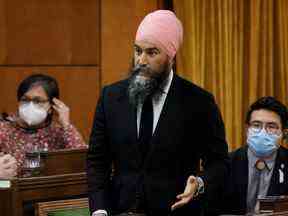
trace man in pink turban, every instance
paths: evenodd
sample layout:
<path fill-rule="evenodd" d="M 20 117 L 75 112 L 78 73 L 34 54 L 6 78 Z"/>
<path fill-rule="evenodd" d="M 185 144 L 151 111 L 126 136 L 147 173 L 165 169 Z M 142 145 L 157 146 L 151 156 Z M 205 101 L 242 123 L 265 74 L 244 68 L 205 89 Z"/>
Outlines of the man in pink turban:
<path fill-rule="evenodd" d="M 183 29 L 182 24 L 172 11 L 166 10 L 159 10 L 152 13 L 148 14 L 140 24 L 137 31 L 135 41 L 136 43 L 143 41 L 149 42 L 155 45 L 159 48 L 169 56 L 169 60 L 173 60 L 177 51 L 179 48 L 183 40 Z"/>
<path fill-rule="evenodd" d="M 227 146 L 225 139 L 224 125 L 220 113 L 212 95 L 199 87 L 176 75 L 172 68 L 176 53 L 182 43 L 183 33 L 182 24 L 172 11 L 164 10 L 158 10 L 147 15 L 140 24 L 135 37 L 133 65 L 127 79 L 108 86 L 104 87 L 96 109 L 87 158 L 87 166 L 90 210 L 94 216 L 109 215 L 126 216 L 130 215 L 139 216 L 164 216 L 171 215 L 178 216 L 201 215 L 200 200 L 204 201 L 207 214 L 217 214 L 217 200 L 221 199 L 222 184 L 228 171 Z M 200 158 L 204 169 L 203 175 L 198 176 Z M 110 170 L 113 163 L 113 172 Z"/>

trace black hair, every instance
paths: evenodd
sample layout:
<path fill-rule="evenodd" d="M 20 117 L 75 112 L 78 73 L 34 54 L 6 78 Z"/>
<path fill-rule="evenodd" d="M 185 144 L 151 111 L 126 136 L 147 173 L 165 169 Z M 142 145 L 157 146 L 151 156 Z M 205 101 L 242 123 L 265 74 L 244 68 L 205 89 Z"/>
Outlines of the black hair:
<path fill-rule="evenodd" d="M 50 102 L 52 102 L 52 100 L 55 96 L 55 98 L 59 98 L 59 90 L 57 80 L 52 77 L 47 75 L 41 74 L 34 74 L 30 76 L 29 76 L 22 81 L 19 86 L 17 92 L 17 100 L 20 101 L 24 94 L 29 91 L 32 87 L 38 86 L 42 86 L 47 95 Z"/>
<path fill-rule="evenodd" d="M 288 111 L 285 105 L 273 97 L 271 96 L 265 96 L 267 97 L 262 97 L 252 104 L 249 109 L 246 116 L 246 124 L 249 124 L 251 117 L 251 115 L 253 111 L 262 109 L 274 112 L 275 113 L 280 117 L 282 126 L 282 129 L 284 129 L 288 127 Z"/>

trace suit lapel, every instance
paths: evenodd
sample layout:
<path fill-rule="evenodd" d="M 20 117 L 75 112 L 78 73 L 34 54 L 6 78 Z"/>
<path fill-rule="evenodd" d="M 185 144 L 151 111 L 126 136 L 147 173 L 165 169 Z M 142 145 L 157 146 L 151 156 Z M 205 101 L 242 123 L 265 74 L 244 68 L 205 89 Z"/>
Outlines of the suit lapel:
<path fill-rule="evenodd" d="M 128 80 L 123 86 L 120 91 L 120 93 L 118 99 L 118 105 L 117 109 L 121 109 L 121 114 L 123 114 L 123 122 L 126 126 L 127 123 L 127 133 L 129 138 L 131 138 L 130 143 L 133 145 L 130 147 L 134 148 L 134 152 L 137 154 L 137 158 L 140 158 L 141 155 L 139 151 L 137 140 L 137 111 L 135 107 L 129 102 L 129 98 L 127 92 L 128 84 Z"/>
<path fill-rule="evenodd" d="M 247 205 L 246 201 L 247 195 L 247 190 L 249 182 L 248 183 L 249 179 L 249 166 L 247 154 L 247 151 L 248 149 L 246 145 L 245 151 L 244 151 L 242 156 L 244 161 L 243 166 L 244 164 L 243 171 L 243 176 L 245 176 L 243 184 L 244 185 L 243 190 L 244 195 L 243 198 L 243 202 L 245 203 L 245 207 Z M 242 176 L 239 176 L 239 178 L 242 178 Z"/>
<path fill-rule="evenodd" d="M 248 182 L 249 174 L 247 150 L 247 145 L 239 150 L 238 149 L 236 153 L 232 153 L 232 158 L 233 158 L 232 163 L 232 171 L 231 169 L 232 174 L 232 178 L 229 183 L 231 188 L 229 188 L 231 194 L 234 196 L 230 198 L 233 200 L 237 200 L 234 202 L 238 203 L 237 206 L 241 209 L 246 209 L 246 205 L 247 205 L 246 201 L 247 196 Z M 235 157 L 233 154 L 236 154 Z"/>
<path fill-rule="evenodd" d="M 286 164 L 285 162 L 287 159 L 283 153 L 282 149 L 280 147 L 277 153 L 276 160 L 275 158 L 275 163 L 272 176 L 270 181 L 270 185 L 268 190 L 267 195 L 278 195 L 283 194 L 282 188 L 286 182 L 285 175 L 286 177 L 285 168 L 284 170 Z M 282 172 L 283 176 L 283 182 L 280 182 L 280 177 L 279 173 Z"/>

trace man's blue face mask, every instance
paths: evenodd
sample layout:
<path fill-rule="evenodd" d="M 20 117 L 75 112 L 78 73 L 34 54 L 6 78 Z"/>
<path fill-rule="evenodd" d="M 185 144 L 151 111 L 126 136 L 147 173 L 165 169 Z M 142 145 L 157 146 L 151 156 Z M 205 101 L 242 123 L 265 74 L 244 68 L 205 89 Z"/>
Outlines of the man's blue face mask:
<path fill-rule="evenodd" d="M 254 152 L 257 157 L 265 157 L 269 156 L 279 148 L 279 146 L 278 142 L 282 135 L 283 134 L 277 135 L 279 134 L 269 134 L 265 131 L 264 127 L 260 132 L 256 132 L 250 129 L 248 129 L 247 138 L 247 143 L 250 149 Z"/>

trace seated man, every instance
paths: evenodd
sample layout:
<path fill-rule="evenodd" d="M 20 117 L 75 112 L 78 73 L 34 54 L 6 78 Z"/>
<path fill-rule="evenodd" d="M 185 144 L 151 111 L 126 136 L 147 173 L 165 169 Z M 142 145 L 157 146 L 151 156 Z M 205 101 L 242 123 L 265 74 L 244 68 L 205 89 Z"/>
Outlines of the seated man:
<path fill-rule="evenodd" d="M 15 176 L 16 176 L 17 172 L 17 164 L 15 158 L 8 154 L 6 154 L 0 153 L 0 179 L 9 179 Z"/>
<path fill-rule="evenodd" d="M 268 196 L 288 194 L 288 150 L 280 145 L 284 135 L 284 130 L 287 126 L 288 115 L 287 108 L 273 97 L 262 97 L 251 105 L 246 117 L 247 133 L 246 145 L 231 153 L 231 173 L 230 186 L 227 199 L 225 201 L 226 209 L 225 213 L 234 214 L 253 214 L 259 210 L 259 204 L 256 197 L 270 195 Z"/>

